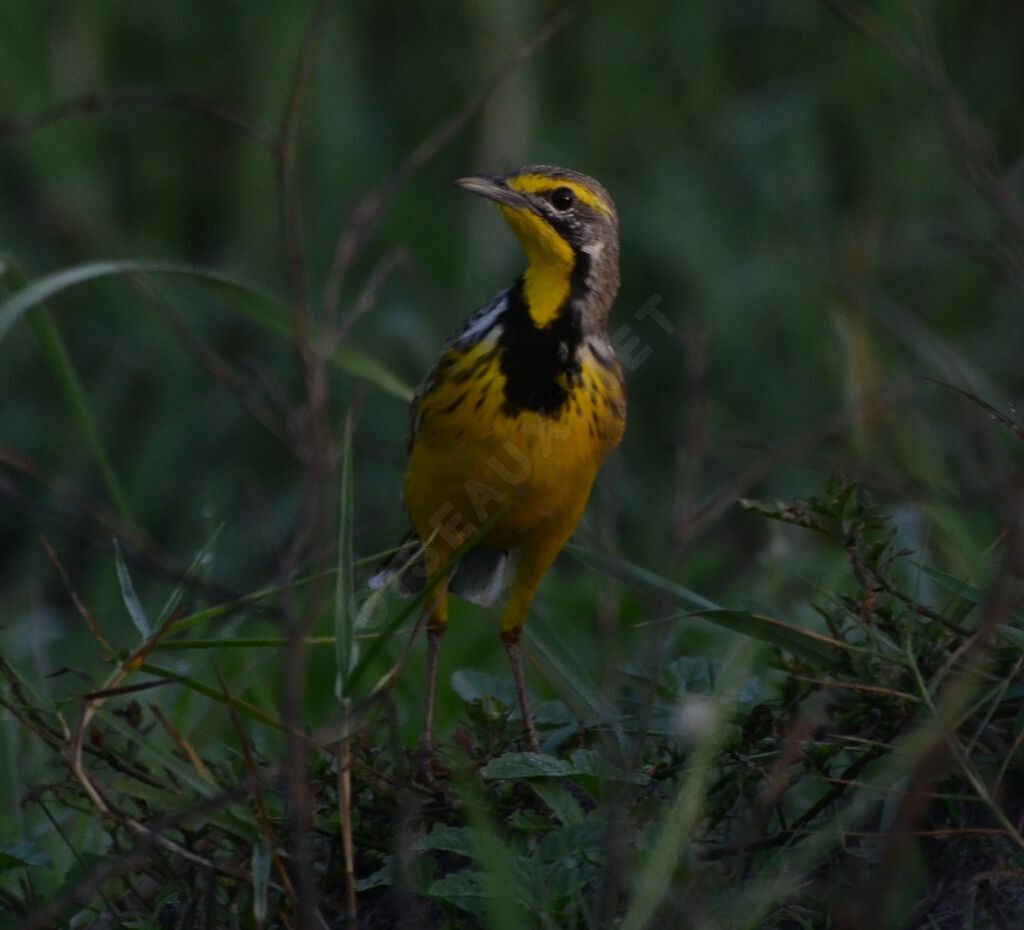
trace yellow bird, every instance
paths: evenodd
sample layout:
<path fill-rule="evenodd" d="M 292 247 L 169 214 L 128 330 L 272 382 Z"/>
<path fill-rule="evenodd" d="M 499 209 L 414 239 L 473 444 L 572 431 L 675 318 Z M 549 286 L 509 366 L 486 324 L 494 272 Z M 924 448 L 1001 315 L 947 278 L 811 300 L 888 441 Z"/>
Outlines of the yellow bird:
<path fill-rule="evenodd" d="M 430 585 L 425 616 L 428 634 L 428 695 L 421 749 L 428 757 L 432 749 L 438 653 L 447 625 L 448 594 L 491 604 L 505 587 L 505 577 L 515 565 L 509 597 L 501 618 L 501 634 L 511 665 L 530 750 L 541 751 L 529 706 L 518 643 L 538 585 L 579 522 L 601 462 L 620 441 L 626 421 L 623 374 L 607 334 L 607 319 L 619 286 L 618 217 L 609 194 L 596 180 L 576 172 L 549 166 L 529 166 L 503 176 L 477 176 L 458 179 L 456 185 L 495 202 L 522 244 L 529 264 L 520 279 L 467 319 L 445 346 L 413 398 L 404 494 L 414 531 L 372 582 L 375 587 L 401 572 L 395 582 L 408 593 L 415 583 Z M 452 568 L 452 555 L 469 542 L 475 548 Z"/>

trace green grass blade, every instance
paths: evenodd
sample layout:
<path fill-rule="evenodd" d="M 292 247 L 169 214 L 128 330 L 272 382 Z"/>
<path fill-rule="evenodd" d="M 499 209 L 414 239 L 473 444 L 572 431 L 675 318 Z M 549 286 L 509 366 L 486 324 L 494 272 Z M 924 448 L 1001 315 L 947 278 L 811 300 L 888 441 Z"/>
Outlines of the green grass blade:
<path fill-rule="evenodd" d="M 351 696 L 354 692 L 356 687 L 372 663 L 390 641 L 404 622 L 422 608 L 430 594 L 441 581 L 441 575 L 437 575 L 421 592 L 409 600 L 401 610 L 375 630 L 375 637 L 364 653 L 359 656 L 346 682 L 342 697 Z M 479 534 L 485 531 L 486 525 L 474 538 L 456 553 L 449 563 L 449 567 L 453 571 L 478 540 Z M 369 614 L 371 606 L 382 601 L 389 586 L 385 585 L 381 590 L 377 591 L 363 607 L 362 614 Z M 356 620 L 357 626 L 361 625 L 362 621 L 361 617 Z"/>
<path fill-rule="evenodd" d="M 622 751 L 627 747 L 626 738 L 616 717 L 599 691 L 579 670 L 579 663 L 572 658 L 564 646 L 551 630 L 535 622 L 524 629 L 524 640 L 532 657 L 538 662 L 547 678 L 560 690 L 570 692 L 567 696 L 584 714 L 606 722 L 611 728 Z"/>
<path fill-rule="evenodd" d="M 95 421 L 85 390 L 59 330 L 45 306 L 40 304 L 28 311 L 27 321 L 35 337 L 47 366 L 57 382 L 66 403 L 82 434 L 83 441 L 98 471 L 117 512 L 125 519 L 131 521 L 133 517 L 127 498 L 117 477 Z M 12 292 L 21 292 L 28 284 L 28 279 L 10 257 L 0 253 L 0 279 L 6 279 Z"/>
<path fill-rule="evenodd" d="M 129 776 L 111 779 L 109 787 L 136 799 L 147 802 L 155 810 L 179 812 L 187 811 L 195 805 L 195 799 L 185 795 L 158 788 Z M 251 840 L 256 828 L 255 824 L 245 822 L 233 812 L 229 810 L 225 812 L 206 813 L 182 820 L 182 825 L 188 829 L 198 830 L 213 824 L 226 832 L 243 840 Z"/>
<path fill-rule="evenodd" d="M 842 665 L 840 658 L 841 653 L 851 651 L 845 643 L 769 616 L 745 611 L 722 609 L 692 612 L 687 616 L 704 618 L 724 628 L 789 652 L 819 667 L 835 669 Z"/>
<path fill-rule="evenodd" d="M 163 274 L 189 278 L 200 282 L 232 308 L 282 338 L 293 339 L 290 318 L 282 301 L 276 296 L 227 273 L 185 263 L 160 260 L 126 260 L 122 261 L 103 261 L 74 266 L 41 277 L 0 303 L 0 340 L 30 310 L 63 291 L 81 284 L 107 277 L 140 274 Z M 333 354 L 332 361 L 337 367 L 373 385 L 382 391 L 405 401 L 411 398 L 413 391 L 404 381 L 371 357 L 350 346 L 344 346 Z"/>
<path fill-rule="evenodd" d="M 136 594 L 127 566 L 125 562 L 118 541 L 114 539 L 114 546 L 116 570 L 123 601 L 131 619 L 145 641 L 151 636 L 152 626 L 145 611 Z"/>
<path fill-rule="evenodd" d="M 155 260 L 103 261 L 74 266 L 40 277 L 0 303 L 0 340 L 4 337 L 13 325 L 32 308 L 75 286 L 106 277 L 139 274 L 166 274 L 190 277 L 210 285 L 215 285 L 218 293 L 231 295 L 233 305 L 246 308 L 254 319 L 279 312 L 280 302 L 273 296 L 250 286 L 227 274 L 179 262 Z"/>
<path fill-rule="evenodd" d="M 412 599 L 377 631 L 378 635 L 368 648 L 359 657 L 346 681 L 342 697 L 352 696 L 370 666 L 406 620 L 420 610 L 425 602 L 430 589 L 428 588 Z"/>
<path fill-rule="evenodd" d="M 388 394 L 406 403 L 412 400 L 415 390 L 396 374 L 368 354 L 348 345 L 344 345 L 335 350 L 331 357 L 333 364 L 340 369 L 376 387 L 384 393 Z"/>
<path fill-rule="evenodd" d="M 676 604 L 690 610 L 680 618 L 700 617 L 731 631 L 754 638 L 786 650 L 818 666 L 833 668 L 840 666 L 839 653 L 848 649 L 845 644 L 797 626 L 763 615 L 737 610 L 725 609 L 685 587 L 621 559 L 571 544 L 566 547 L 571 554 L 587 565 L 631 587 L 664 597 Z"/>
<path fill-rule="evenodd" d="M 228 639 L 207 639 L 162 641 L 154 645 L 152 652 L 202 651 L 216 649 L 282 648 L 289 640 L 284 637 L 232 637 Z M 326 645 L 335 646 L 335 637 L 307 637 L 304 642 L 308 646 L 321 646 Z"/>
<path fill-rule="evenodd" d="M 467 781 L 460 785 L 470 829 L 469 833 L 471 850 L 481 870 L 480 882 L 484 897 L 485 925 L 488 930 L 519 930 L 530 925 L 524 912 L 523 901 L 528 889 L 524 887 L 514 854 L 502 837 L 477 787 Z"/>
<path fill-rule="evenodd" d="M 193 627 L 239 612 L 268 600 L 285 591 L 300 589 L 316 581 L 331 576 L 335 573 L 335 568 L 315 575 L 308 576 L 282 584 L 267 587 L 233 600 L 220 603 L 188 615 L 180 619 L 174 624 L 173 633 L 179 633 Z M 353 562 L 353 568 L 377 564 L 383 558 L 392 553 L 393 549 L 361 558 Z"/>
<path fill-rule="evenodd" d="M 915 563 L 918 567 L 941 587 L 950 593 L 978 608 L 984 605 L 990 596 L 988 592 L 952 574 L 922 563 Z M 1024 614 L 1018 611 L 1013 615 L 1019 622 L 1024 622 Z"/>
<path fill-rule="evenodd" d="M 190 765 L 174 754 L 156 745 L 145 737 L 142 732 L 126 722 L 119 716 L 103 708 L 96 708 L 96 715 L 110 727 L 139 748 L 140 753 L 148 758 L 149 763 L 164 768 L 173 774 L 180 784 L 186 785 L 202 798 L 211 799 L 220 795 L 223 790 L 220 786 L 205 779 Z"/>
<path fill-rule="evenodd" d="M 690 842 L 690 834 L 700 819 L 716 758 L 723 746 L 728 730 L 724 709 L 729 703 L 729 698 L 740 688 L 754 661 L 757 646 L 748 640 L 737 645 L 724 665 L 712 698 L 718 711 L 700 734 L 689 756 L 687 767 L 667 818 L 659 833 L 654 847 L 639 871 L 639 880 L 634 898 L 621 924 L 622 930 L 645 930 L 669 889 L 673 876 Z"/>
<path fill-rule="evenodd" d="M 223 705 L 232 707 L 240 713 L 268 726 L 278 729 L 284 729 L 283 723 L 279 720 L 255 705 L 241 699 L 233 697 L 226 697 L 222 692 L 191 677 L 183 676 L 164 668 L 146 663 L 142 665 L 140 670 L 161 678 L 169 679 L 189 689 L 214 700 Z"/>
<path fill-rule="evenodd" d="M 178 606 L 184 594 L 186 584 L 192 578 L 205 561 L 211 551 L 225 524 L 221 522 L 217 527 L 209 539 L 196 555 L 185 573 L 163 607 L 157 622 L 157 628 L 161 628 L 170 617 Z"/>
<path fill-rule="evenodd" d="M 117 477 L 93 416 L 84 388 L 60 333 L 48 311 L 42 307 L 36 307 L 29 313 L 28 323 L 35 336 L 48 367 L 58 383 L 65 401 L 80 429 L 85 446 L 98 470 L 104 485 L 116 510 L 125 520 L 133 521 L 133 513 L 125 493 Z"/>
<path fill-rule="evenodd" d="M 718 610 L 719 605 L 683 586 L 668 580 L 648 570 L 616 557 L 571 543 L 564 548 L 582 563 L 628 586 L 642 588 L 668 597 L 676 603 L 698 610 Z"/>

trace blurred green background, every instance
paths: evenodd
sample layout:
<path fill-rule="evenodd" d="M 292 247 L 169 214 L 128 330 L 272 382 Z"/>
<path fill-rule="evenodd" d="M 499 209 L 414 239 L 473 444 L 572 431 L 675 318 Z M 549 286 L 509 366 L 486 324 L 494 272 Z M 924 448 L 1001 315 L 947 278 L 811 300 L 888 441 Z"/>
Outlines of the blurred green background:
<path fill-rule="evenodd" d="M 988 496 L 1012 452 L 985 416 L 928 378 L 961 384 L 1004 410 L 1024 395 L 1021 291 L 992 268 L 984 243 L 1000 234 L 991 210 L 957 172 L 933 99 L 882 50 L 817 3 L 588 2 L 556 37 L 510 74 L 464 131 L 404 185 L 348 279 L 342 305 L 349 308 L 376 267 L 398 247 L 407 256 L 383 284 L 374 308 L 354 325 L 346 343 L 414 386 L 458 321 L 512 280 L 523 262 L 516 242 L 493 209 L 451 186 L 453 177 L 548 161 L 597 176 L 621 210 L 623 285 L 614 322 L 651 353 L 629 376 L 630 422 L 623 446 L 607 467 L 577 540 L 678 580 L 721 604 L 751 606 L 814 622 L 808 604 L 842 569 L 805 537 L 741 511 L 736 498 L 811 495 L 840 467 L 891 503 L 911 548 L 928 548 L 939 563 L 984 582 L 982 553 L 997 531 Z M 272 160 L 265 147 L 233 128 L 182 110 L 135 105 L 55 121 L 26 134 L 9 121 L 0 130 L 0 246 L 29 278 L 99 259 L 169 259 L 221 270 L 280 295 L 286 293 Z M 220 522 L 225 524 L 203 576 L 228 592 L 251 592 L 272 583 L 299 509 L 299 469 L 292 455 L 211 378 L 145 296 L 118 277 L 65 290 L 49 304 L 128 502 L 127 517 L 186 566 Z M 302 225 L 313 304 L 318 304 L 334 244 L 353 207 L 558 9 L 546 3 L 406 3 L 356 1 L 330 11 L 300 128 Z M 0 5 L 0 121 L 26 120 L 80 94 L 184 91 L 206 96 L 275 128 L 311 9 L 310 3 L 42 3 L 8 0 Z M 110 532 L 8 459 L 0 467 L 0 651 L 47 693 L 71 692 L 106 674 L 97 646 L 74 610 L 38 539 L 46 537 L 112 642 L 125 648 L 134 638 L 118 587 Z M 927 3 L 927 19 L 951 81 L 1009 162 L 1024 144 L 1024 8 L 1015 0 Z M 22 320 L 0 341 L 0 442 L 106 507 L 112 500 L 31 327 Z M 407 528 L 400 500 L 407 404 L 394 393 L 334 368 L 332 421 L 355 409 L 356 550 L 361 557 L 390 547 Z M 643 656 L 647 633 L 634 625 L 664 611 L 564 557 L 542 588 L 536 621 L 554 628 L 594 681 L 605 664 Z M 292 347 L 192 280 L 152 275 L 153 285 L 196 337 L 275 394 L 297 401 L 302 389 Z M 489 612 L 461 606 L 443 655 L 443 680 L 462 667 L 508 674 Z M 0 789 L 0 823 L 23 830 L 17 801 L 38 773 L 25 734 L 2 720 L 7 775 Z M 234 692 L 272 710 L 278 705 L 277 651 L 223 659 Z M 308 707 L 311 723 L 333 715 L 333 656 L 313 650 Z M 420 725 L 420 653 L 395 686 L 397 704 L 409 740 Z M 156 613 L 172 584 L 127 545 L 139 598 Z M 195 739 L 224 726 L 223 713 L 164 690 Z M 207 635 L 274 633 L 273 617 L 238 616 Z M 206 656 L 184 652 L 164 664 L 204 680 L 213 678 Z M 909 4 L 878 6 L 898 34 L 921 28 Z M 669 641 L 666 654 L 711 647 L 703 633 Z M 442 686 L 442 731 L 450 731 L 459 710 Z M 636 312 L 653 299 L 675 332 Z"/>

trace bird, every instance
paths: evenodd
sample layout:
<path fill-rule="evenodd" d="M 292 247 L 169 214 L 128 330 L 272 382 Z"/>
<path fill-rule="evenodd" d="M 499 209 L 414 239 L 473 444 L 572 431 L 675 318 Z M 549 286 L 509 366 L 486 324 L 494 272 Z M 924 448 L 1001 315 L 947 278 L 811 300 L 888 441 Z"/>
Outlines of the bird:
<path fill-rule="evenodd" d="M 529 704 L 519 642 L 539 584 L 581 519 L 599 468 L 624 435 L 626 412 L 624 374 L 606 327 L 620 283 L 618 212 L 604 186 L 585 174 L 549 165 L 530 165 L 503 175 L 475 175 L 456 179 L 458 187 L 495 203 L 525 251 L 526 268 L 514 282 L 469 317 L 444 345 L 411 401 L 404 497 L 413 530 L 370 582 L 375 589 L 390 583 L 407 595 L 426 589 L 423 619 L 427 632 L 427 692 L 420 755 L 432 760 L 435 697 L 439 651 L 447 627 L 449 596 L 492 605 L 506 587 L 510 588 L 500 621 L 501 637 L 510 663 L 529 751 L 540 753 L 540 742 Z"/>

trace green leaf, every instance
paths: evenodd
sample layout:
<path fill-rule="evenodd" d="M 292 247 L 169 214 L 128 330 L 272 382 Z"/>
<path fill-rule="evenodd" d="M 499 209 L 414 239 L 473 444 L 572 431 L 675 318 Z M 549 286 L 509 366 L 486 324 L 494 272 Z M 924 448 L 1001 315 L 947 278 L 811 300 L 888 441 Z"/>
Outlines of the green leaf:
<path fill-rule="evenodd" d="M 134 624 L 142 636 L 143 640 L 148 639 L 152 631 L 151 624 L 135 592 L 132 581 L 117 540 L 113 540 L 114 547 L 116 570 L 123 601 Z"/>
<path fill-rule="evenodd" d="M 162 789 L 132 777 L 113 778 L 109 784 L 111 788 L 131 797 L 146 802 L 158 814 L 187 811 L 195 806 L 195 798 Z M 181 824 L 188 829 L 196 829 L 211 823 L 231 835 L 247 841 L 251 839 L 256 831 L 256 824 L 244 822 L 231 809 L 218 812 L 198 814 L 187 818 Z"/>
<path fill-rule="evenodd" d="M 1004 625 L 997 625 L 997 632 L 1008 643 L 1020 649 L 1024 650 L 1024 630 L 1022 630 Z"/>
<path fill-rule="evenodd" d="M 549 755 L 526 752 L 510 752 L 492 760 L 479 771 L 484 779 L 504 779 L 549 778 L 567 777 L 573 773 L 573 769 L 568 763 Z"/>
<path fill-rule="evenodd" d="M 426 893 L 429 897 L 450 903 L 473 914 L 480 914 L 487 895 L 482 886 L 480 872 L 464 869 L 445 876 L 433 882 Z"/>
<path fill-rule="evenodd" d="M 97 261 L 71 267 L 41 277 L 0 303 L 0 340 L 28 311 L 63 291 L 84 283 L 111 276 L 146 274 L 162 274 L 186 277 L 200 282 L 232 308 L 282 338 L 292 339 L 291 320 L 284 303 L 275 295 L 253 286 L 230 274 L 185 263 L 161 260 Z M 342 346 L 331 357 L 335 366 L 404 401 L 412 399 L 413 391 L 404 381 L 374 359 L 349 346 Z"/>
<path fill-rule="evenodd" d="M 470 832 L 467 828 L 450 826 L 443 824 L 436 824 L 428 834 L 418 838 L 413 845 L 413 849 L 421 852 L 430 851 L 439 851 L 450 852 L 468 858 L 472 858 L 473 850 Z"/>
<path fill-rule="evenodd" d="M 534 779 L 529 782 L 531 788 L 558 819 L 564 825 L 573 825 L 582 822 L 584 818 L 584 813 L 578 801 L 564 785 L 543 779 Z"/>
<path fill-rule="evenodd" d="M 939 584 L 943 589 L 976 606 L 980 606 L 985 603 L 987 596 L 986 592 L 976 586 L 932 566 L 920 563 L 915 563 L 923 572 Z"/>
<path fill-rule="evenodd" d="M 607 848 L 608 838 L 608 827 L 606 821 L 600 816 L 580 820 L 547 833 L 540 842 L 537 852 L 540 861 L 550 863 L 566 858 L 577 859 L 582 856 L 588 856 L 595 861 L 599 861 Z"/>
<path fill-rule="evenodd" d="M 510 830 L 529 835 L 541 835 L 555 827 L 549 816 L 531 808 L 518 807 L 504 819 L 505 826 Z M 541 780 L 533 780 L 529 785 L 551 785 L 552 783 Z"/>
<path fill-rule="evenodd" d="M 392 882 L 392 859 L 390 856 L 382 867 L 365 878 L 357 880 L 356 885 L 356 891 L 361 892 L 377 888 L 390 886 Z"/>
<path fill-rule="evenodd" d="M 52 861 L 37 845 L 29 842 L 5 843 L 0 841 L 0 873 L 23 867 L 37 867 L 52 868 Z"/>
<path fill-rule="evenodd" d="M 953 575 L 931 566 L 919 563 L 915 563 L 922 571 L 936 582 L 942 588 L 977 608 L 983 607 L 989 597 L 988 592 Z M 1024 614 L 1018 610 L 1012 614 L 1019 622 L 1024 623 Z"/>
<path fill-rule="evenodd" d="M 505 704 L 510 706 L 516 702 L 516 695 L 514 686 L 507 676 L 492 675 L 473 669 L 458 669 L 451 675 L 451 686 L 455 693 L 464 701 L 469 704 L 486 698 L 495 697 Z"/>

